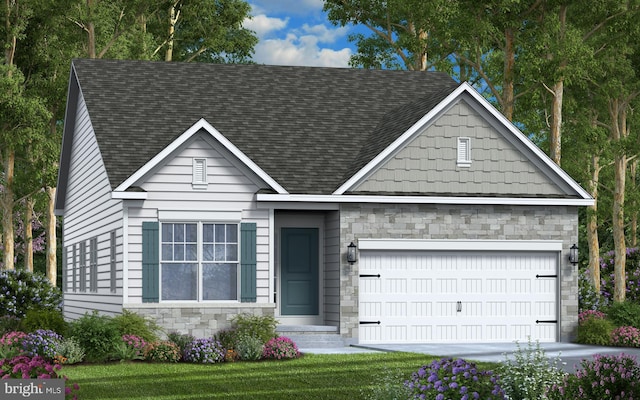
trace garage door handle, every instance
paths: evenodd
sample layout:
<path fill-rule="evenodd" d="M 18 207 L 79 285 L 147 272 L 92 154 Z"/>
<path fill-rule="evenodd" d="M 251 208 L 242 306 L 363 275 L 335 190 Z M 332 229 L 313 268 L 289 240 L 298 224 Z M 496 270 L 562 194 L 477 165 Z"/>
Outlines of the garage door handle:
<path fill-rule="evenodd" d="M 463 302 L 459 301 L 457 303 L 457 312 L 461 312 L 462 310 L 462 303 Z"/>
<path fill-rule="evenodd" d="M 373 278 L 371 277 L 379 278 L 381 277 L 380 274 L 362 274 L 358 276 L 362 278 Z"/>
<path fill-rule="evenodd" d="M 556 278 L 559 276 L 555 275 L 536 275 L 536 278 Z"/>
<path fill-rule="evenodd" d="M 359 324 L 362 325 L 371 325 L 375 324 L 379 325 L 382 323 L 379 321 L 360 321 Z"/>
<path fill-rule="evenodd" d="M 556 323 L 559 321 L 555 320 L 535 320 L 536 324 L 543 323 Z"/>

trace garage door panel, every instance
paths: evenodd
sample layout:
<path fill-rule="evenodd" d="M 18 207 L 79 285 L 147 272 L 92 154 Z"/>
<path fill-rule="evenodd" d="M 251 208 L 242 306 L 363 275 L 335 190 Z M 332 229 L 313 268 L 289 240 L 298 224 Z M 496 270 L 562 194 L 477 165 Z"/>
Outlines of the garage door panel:
<path fill-rule="evenodd" d="M 397 342 L 505 341 L 535 339 L 543 341 L 555 341 L 557 328 L 555 323 L 536 324 L 536 320 L 548 322 L 557 319 L 557 284 L 556 273 L 557 253 L 500 254 L 488 252 L 446 254 L 435 252 L 418 252 L 389 255 L 389 252 L 370 251 L 361 253 L 361 274 L 367 277 L 360 279 L 360 319 L 378 324 L 360 325 L 360 341 L 364 343 Z"/>

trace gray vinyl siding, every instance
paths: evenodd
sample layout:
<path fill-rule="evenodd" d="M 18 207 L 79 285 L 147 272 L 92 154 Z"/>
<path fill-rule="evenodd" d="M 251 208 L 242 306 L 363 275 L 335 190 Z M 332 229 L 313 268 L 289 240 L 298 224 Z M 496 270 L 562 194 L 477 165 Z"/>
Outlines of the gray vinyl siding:
<path fill-rule="evenodd" d="M 116 314 L 122 311 L 122 223 L 123 209 L 121 201 L 111 199 L 111 189 L 97 144 L 91 122 L 82 95 L 78 99 L 71 159 L 64 214 L 63 235 L 63 245 L 66 249 L 66 267 L 63 278 L 67 283 L 64 294 L 65 300 L 65 317 L 73 319 L 93 310 L 108 314 Z M 112 292 L 110 286 L 110 261 L 109 257 L 110 231 L 117 231 L 118 275 L 116 293 Z M 91 292 L 89 278 L 90 263 L 89 244 L 93 238 L 97 243 L 97 272 L 94 277 L 95 292 Z M 81 276 L 80 260 L 81 248 L 86 248 L 85 257 L 85 275 Z M 82 278 L 87 285 L 79 285 Z"/>
<path fill-rule="evenodd" d="M 520 144 L 508 140 L 509 134 L 503 134 L 504 127 L 494 125 L 483 115 L 464 101 L 459 101 L 422 132 L 411 142 L 361 184 L 356 191 L 367 192 L 420 193 L 442 195 L 512 196 L 516 197 L 561 196 L 566 194 L 545 172 L 545 167 L 534 163 L 535 157 L 528 158 L 526 149 Z M 470 137 L 471 159 L 471 166 L 458 166 L 457 161 L 457 141 L 459 137 Z"/>
<path fill-rule="evenodd" d="M 324 264 L 324 294 L 323 298 L 324 304 L 324 316 L 325 324 L 338 327 L 340 323 L 340 263 L 341 249 L 345 247 L 340 241 L 340 220 L 338 211 L 328 211 L 325 217 Z"/>
<path fill-rule="evenodd" d="M 238 212 L 241 219 L 234 222 L 255 222 L 257 226 L 257 303 L 271 303 L 269 280 L 269 211 L 265 209 L 258 209 L 255 200 L 255 194 L 262 184 L 256 175 L 238 162 L 223 148 L 216 142 L 203 135 L 197 134 L 149 174 L 135 184 L 147 192 L 144 208 L 133 205 L 128 209 L 128 285 L 128 297 L 124 303 L 128 305 L 142 304 L 142 222 L 147 221 L 163 222 L 158 215 L 164 211 L 178 212 Z M 193 158 L 206 158 L 208 184 L 204 190 L 192 187 Z M 186 219 L 179 222 L 198 221 L 200 216 L 196 213 L 195 219 Z"/>

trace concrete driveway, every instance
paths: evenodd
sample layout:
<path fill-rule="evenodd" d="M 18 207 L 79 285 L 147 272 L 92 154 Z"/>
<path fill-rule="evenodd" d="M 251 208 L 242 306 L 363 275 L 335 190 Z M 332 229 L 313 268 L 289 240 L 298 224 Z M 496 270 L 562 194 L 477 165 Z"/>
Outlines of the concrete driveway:
<path fill-rule="evenodd" d="M 461 344 L 392 344 L 358 345 L 342 349 L 301 349 L 302 352 L 313 353 L 351 353 L 380 351 L 381 352 L 407 352 L 420 353 L 443 357 L 462 358 L 469 360 L 493 362 L 504 362 L 506 354 L 510 356 L 517 350 L 517 343 L 463 343 Z M 552 361 L 559 355 L 562 369 L 567 372 L 574 372 L 579 369 L 581 360 L 586 359 L 591 360 L 595 354 L 617 355 L 622 353 L 635 356 L 640 363 L 640 349 L 611 347 L 590 346 L 571 343 L 540 343 L 540 347 L 544 350 L 547 357 Z M 527 343 L 519 343 L 522 349 L 528 348 Z"/>

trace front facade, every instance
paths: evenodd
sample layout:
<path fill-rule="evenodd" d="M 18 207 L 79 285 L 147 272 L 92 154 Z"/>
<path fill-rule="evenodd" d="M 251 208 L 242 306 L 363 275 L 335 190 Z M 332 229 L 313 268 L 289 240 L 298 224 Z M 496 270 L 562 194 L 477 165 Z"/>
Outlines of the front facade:
<path fill-rule="evenodd" d="M 75 60 L 72 68 L 57 198 L 57 213 L 63 216 L 63 282 L 66 318 L 76 318 L 92 310 L 114 315 L 126 309 L 155 318 L 167 331 L 180 331 L 204 338 L 228 326 L 235 315 L 246 312 L 274 316 L 284 325 L 334 327 L 346 343 L 477 342 L 524 340 L 569 341 L 578 323 L 577 267 L 568 262 L 569 247 L 578 241 L 578 208 L 593 202 L 587 193 L 471 88 L 438 74 L 403 72 L 257 66 L 194 66 L 181 64 L 88 60 Z M 166 92 L 154 91 L 154 76 L 178 76 L 203 78 L 207 83 L 159 82 Z M 357 261 L 347 263 L 346 250 L 352 241 L 357 247 Z M 399 107 L 380 106 L 383 99 Z M 172 93 L 170 101 L 159 94 Z"/>

